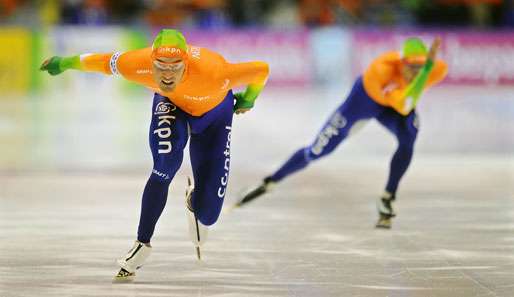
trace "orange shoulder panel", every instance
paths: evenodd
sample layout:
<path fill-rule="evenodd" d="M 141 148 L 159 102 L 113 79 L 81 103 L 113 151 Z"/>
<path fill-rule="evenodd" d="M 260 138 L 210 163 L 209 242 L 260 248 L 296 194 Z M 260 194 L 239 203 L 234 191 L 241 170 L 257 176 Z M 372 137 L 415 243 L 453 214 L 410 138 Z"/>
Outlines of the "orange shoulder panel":
<path fill-rule="evenodd" d="M 158 86 L 153 80 L 152 76 L 151 47 L 142 49 L 124 52 L 111 62 L 115 67 L 116 74 L 120 74 L 126 79 L 146 86 L 152 89 L 158 88 Z"/>
<path fill-rule="evenodd" d="M 363 75 L 363 81 L 364 87 L 368 95 L 378 103 L 382 105 L 389 105 L 384 95 L 384 88 L 398 76 L 397 69 L 401 59 L 400 53 L 396 52 L 388 52 L 383 54 L 374 60 L 366 70 Z"/>

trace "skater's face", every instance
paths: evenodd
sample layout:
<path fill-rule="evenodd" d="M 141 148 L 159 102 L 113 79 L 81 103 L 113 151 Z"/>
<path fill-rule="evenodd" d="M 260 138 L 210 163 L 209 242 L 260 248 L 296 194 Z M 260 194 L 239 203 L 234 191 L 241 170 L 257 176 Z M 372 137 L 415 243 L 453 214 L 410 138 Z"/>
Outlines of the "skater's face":
<path fill-rule="evenodd" d="M 155 59 L 154 59 L 152 64 L 153 70 L 153 76 L 154 80 L 158 85 L 160 89 L 165 92 L 171 92 L 175 89 L 177 85 L 182 79 L 184 73 L 185 67 L 185 62 L 180 58 L 176 57 L 174 58 L 160 57 Z"/>
<path fill-rule="evenodd" d="M 417 63 L 410 63 L 406 61 L 403 61 L 401 69 L 402 75 L 404 79 L 407 83 L 410 83 L 416 76 L 419 72 L 423 66 L 423 64 Z"/>

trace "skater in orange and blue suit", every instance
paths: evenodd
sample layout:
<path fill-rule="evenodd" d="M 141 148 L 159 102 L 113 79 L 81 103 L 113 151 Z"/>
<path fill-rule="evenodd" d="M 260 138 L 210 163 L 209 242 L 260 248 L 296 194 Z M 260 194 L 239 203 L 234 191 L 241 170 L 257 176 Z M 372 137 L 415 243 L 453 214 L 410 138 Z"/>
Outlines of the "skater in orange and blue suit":
<path fill-rule="evenodd" d="M 447 67 L 444 61 L 435 59 L 441 41 L 437 37 L 428 51 L 421 39 L 415 38 L 409 38 L 404 43 L 402 53 L 395 51 L 384 53 L 373 61 L 361 77 L 357 78 L 350 93 L 347 98 L 330 116 L 314 140 L 310 145 L 299 149 L 276 171 L 263 179 L 262 183 L 243 196 L 236 206 L 240 206 L 268 192 L 273 185 L 281 181 L 286 177 L 305 168 L 308 164 L 325 156 L 333 151 L 338 145 L 344 141 L 357 122 L 374 118 L 388 130 L 395 135 L 398 141 L 398 147 L 392 158 L 390 165 L 389 177 L 384 192 L 377 201 L 379 216 L 377 227 L 382 228 L 391 228 L 391 218 L 395 216 L 393 205 L 400 180 L 409 166 L 413 155 L 415 142 L 419 127 L 418 117 L 415 109 L 422 92 L 441 81 L 447 73 Z"/>
<path fill-rule="evenodd" d="M 149 88 L 155 92 L 152 108 L 152 117 L 149 134 L 149 140 L 153 158 L 153 167 L 143 193 L 137 240 L 126 256 L 117 261 L 121 268 L 115 280 L 132 280 L 136 271 L 150 254 L 151 248 L 150 242 L 157 222 L 166 204 L 169 185 L 182 163 L 184 149 L 189 139 L 190 156 L 196 188 L 190 181 L 186 194 L 187 209 L 191 236 L 200 258 L 200 246 L 206 239 L 207 226 L 215 224 L 222 208 L 228 181 L 230 162 L 230 150 L 233 113 L 239 114 L 248 111 L 254 106 L 254 102 L 265 85 L 268 75 L 268 66 L 265 62 L 229 63 L 219 54 L 205 48 L 187 44 L 183 35 L 178 31 L 164 28 L 155 38 L 152 47 L 120 53 L 86 54 L 68 57 L 52 57 L 43 63 L 41 70 L 56 75 L 70 69 L 122 76 L 126 79 Z M 232 88 L 247 87 L 243 92 L 233 93 Z"/>

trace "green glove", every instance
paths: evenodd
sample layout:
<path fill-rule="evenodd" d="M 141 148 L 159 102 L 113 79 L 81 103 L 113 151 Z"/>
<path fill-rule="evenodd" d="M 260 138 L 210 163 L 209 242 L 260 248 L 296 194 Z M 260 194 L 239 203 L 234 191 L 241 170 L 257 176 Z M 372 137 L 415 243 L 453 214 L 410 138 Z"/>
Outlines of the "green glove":
<path fill-rule="evenodd" d="M 245 100 L 244 92 L 234 93 L 234 98 L 236 99 L 236 103 L 234 107 L 234 111 L 238 110 L 239 109 L 251 109 L 254 105 L 254 101 L 249 101 Z"/>
<path fill-rule="evenodd" d="M 66 70 L 71 69 L 78 69 L 80 66 L 80 56 L 64 57 L 54 56 L 44 61 L 40 68 L 41 71 L 47 71 L 50 75 L 54 76 L 60 74 Z"/>

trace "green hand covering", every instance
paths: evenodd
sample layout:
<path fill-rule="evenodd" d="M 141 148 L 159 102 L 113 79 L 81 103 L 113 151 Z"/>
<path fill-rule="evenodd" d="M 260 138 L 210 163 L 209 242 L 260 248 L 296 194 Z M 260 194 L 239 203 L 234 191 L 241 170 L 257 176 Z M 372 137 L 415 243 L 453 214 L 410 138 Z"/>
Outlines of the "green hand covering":
<path fill-rule="evenodd" d="M 234 111 L 242 108 L 246 108 L 249 109 L 253 107 L 256 99 L 262 90 L 264 86 L 253 85 L 249 85 L 245 91 L 244 93 L 237 93 L 233 95 L 236 99 L 236 103 L 234 107 Z"/>
<path fill-rule="evenodd" d="M 80 69 L 80 56 L 76 55 L 77 56 L 66 57 L 62 57 L 56 56 L 52 57 L 45 63 L 41 66 L 40 71 L 47 71 L 49 74 L 54 76 L 60 74 L 65 71 L 69 69 Z"/>

